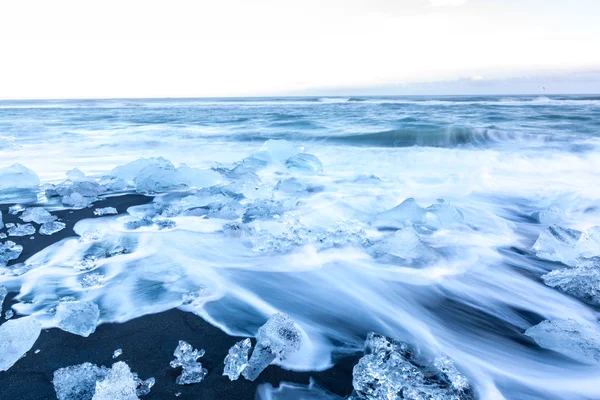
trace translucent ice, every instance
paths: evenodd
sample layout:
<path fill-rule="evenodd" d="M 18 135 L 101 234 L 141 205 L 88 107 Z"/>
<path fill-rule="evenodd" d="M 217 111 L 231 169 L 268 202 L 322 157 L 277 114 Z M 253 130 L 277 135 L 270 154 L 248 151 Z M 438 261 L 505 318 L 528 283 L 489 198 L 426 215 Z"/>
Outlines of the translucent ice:
<path fill-rule="evenodd" d="M 119 357 L 123 352 L 124 351 L 120 348 L 118 349 L 116 349 L 113 353 L 112 358 L 115 359 Z"/>
<path fill-rule="evenodd" d="M 600 226 L 595 226 L 587 230 L 582 233 L 576 245 L 576 251 L 580 257 L 587 258 L 600 257 Z"/>
<path fill-rule="evenodd" d="M 373 225 L 384 228 L 400 228 L 410 224 L 421 222 L 427 211 L 423 208 L 419 206 L 413 198 L 408 198 L 396 207 L 378 214 L 375 219 Z"/>
<path fill-rule="evenodd" d="M 187 342 L 180 340 L 178 345 L 173 354 L 176 358 L 170 362 L 171 368 L 183 367 L 182 374 L 177 377 L 176 382 L 177 384 L 182 385 L 201 382 L 208 372 L 197 360 L 205 354 L 205 350 L 199 350 L 195 349 Z"/>
<path fill-rule="evenodd" d="M 557 206 L 552 206 L 547 209 L 535 212 L 532 215 L 533 218 L 537 220 L 541 224 L 555 224 L 559 222 L 563 219 L 563 213 Z"/>
<path fill-rule="evenodd" d="M 41 225 L 39 229 L 39 233 L 42 235 L 51 235 L 64 229 L 65 229 L 66 225 L 66 224 L 62 222 L 52 221 L 51 222 L 47 222 Z"/>
<path fill-rule="evenodd" d="M 41 332 L 41 325 L 34 317 L 24 317 L 17 319 L 9 320 L 0 326 L 0 371 L 6 371 L 20 359 L 25 353 L 31 349 Z"/>
<path fill-rule="evenodd" d="M 285 164 L 288 169 L 293 172 L 298 172 L 306 174 L 320 174 L 323 170 L 323 166 L 320 160 L 315 156 L 311 154 L 305 153 L 300 153 L 295 155 L 294 155 L 286 160 Z"/>
<path fill-rule="evenodd" d="M 8 228 L 8 235 L 11 236 L 26 236 L 35 234 L 36 230 L 34 226 L 29 223 L 25 224 L 17 224 Z"/>
<path fill-rule="evenodd" d="M 280 216 L 283 212 L 283 208 L 279 203 L 272 200 L 260 200 L 253 203 L 247 207 L 242 219 L 242 222 L 247 223 L 256 220 L 263 220 L 272 219 Z"/>
<path fill-rule="evenodd" d="M 6 287 L 2 285 L 0 285 L 0 311 L 2 310 L 2 306 L 4 301 L 6 297 L 8 292 Z"/>
<path fill-rule="evenodd" d="M 103 380 L 97 381 L 95 385 L 95 392 L 91 400 L 136 400 L 140 398 L 137 395 L 136 389 L 138 385 L 128 365 L 124 362 L 120 361 L 115 363 L 107 373 Z"/>
<path fill-rule="evenodd" d="M 38 176 L 31 170 L 19 164 L 15 164 L 4 168 L 0 168 L 0 201 L 7 202 L 34 201 L 37 199 L 35 191 L 40 182 Z"/>
<path fill-rule="evenodd" d="M 57 321 L 57 326 L 61 329 L 65 331 L 85 337 L 87 337 L 94 332 L 99 320 L 99 308 L 95 303 L 82 301 L 63 301 L 65 302 L 60 302 L 56 308 L 56 313 L 55 317 Z"/>
<path fill-rule="evenodd" d="M 5 315 L 5 319 L 7 320 L 11 319 L 14 315 L 14 313 L 12 309 L 10 309 L 6 311 Z"/>
<path fill-rule="evenodd" d="M 277 313 L 272 316 L 263 326 L 259 328 L 256 345 L 246 368 L 243 369 L 242 374 L 248 380 L 254 381 L 267 366 L 275 359 L 284 360 L 291 353 L 298 351 L 300 347 L 302 338 L 301 333 L 292 320 L 288 315 L 281 313 Z"/>
<path fill-rule="evenodd" d="M 14 242 L 9 240 L 4 243 L 0 243 L 0 266 L 6 266 L 8 262 L 19 257 L 24 248 L 20 245 L 18 245 Z"/>
<path fill-rule="evenodd" d="M 584 363 L 591 364 L 596 364 L 600 363 L 600 327 L 597 323 L 592 326 L 570 319 L 562 320 L 546 320 L 526 330 L 525 335 L 529 336 L 540 346 L 560 353 Z"/>
<path fill-rule="evenodd" d="M 462 213 L 457 209 L 446 201 L 439 199 L 436 203 L 428 207 L 426 210 L 433 215 L 434 222 L 427 220 L 427 215 L 425 216 L 427 224 L 430 224 L 440 228 L 443 227 L 450 227 L 456 224 L 463 222 L 464 218 Z"/>
<path fill-rule="evenodd" d="M 590 265 L 571 268 L 558 269 L 542 276 L 544 283 L 561 291 L 589 303 L 600 305 L 600 265 Z"/>
<path fill-rule="evenodd" d="M 20 205 L 16 204 L 18 205 L 10 206 L 9 209 L 9 214 L 12 215 L 18 215 L 18 214 L 26 209 L 24 206 Z"/>
<path fill-rule="evenodd" d="M 229 376 L 230 381 L 237 380 L 244 369 L 248 364 L 248 357 L 251 346 L 251 342 L 249 338 L 247 338 L 238 342 L 230 348 L 227 355 L 224 360 L 225 365 L 223 375 Z"/>
<path fill-rule="evenodd" d="M 104 208 L 96 208 L 94 211 L 94 215 L 100 216 L 107 215 L 118 214 L 116 208 L 112 207 L 106 207 Z"/>
<path fill-rule="evenodd" d="M 104 367 L 99 367 L 93 364 L 87 362 L 83 364 L 70 366 L 56 370 L 53 377 L 53 384 L 58 400 L 92 400 L 96 389 L 96 382 L 104 379 L 108 372 L 108 368 Z"/>
<path fill-rule="evenodd" d="M 96 182 L 91 180 L 75 181 L 68 180 L 54 187 L 54 192 L 62 198 L 62 202 L 64 205 L 71 206 L 78 208 L 83 208 L 88 206 L 98 200 L 98 196 L 104 192 L 105 192 L 105 188 Z M 47 191 L 47 195 L 52 193 L 52 191 Z"/>
<path fill-rule="evenodd" d="M 424 243 L 413 227 L 409 226 L 404 228 L 399 229 L 393 233 L 384 237 L 369 248 L 371 255 L 387 262 L 400 263 L 406 263 L 418 266 L 432 263 L 436 261 L 438 257 L 436 251 L 428 245 Z"/>
<path fill-rule="evenodd" d="M 570 266 L 577 265 L 578 252 L 576 248 L 577 243 L 581 236 L 581 232 L 574 230 L 563 228 L 556 225 L 552 225 L 541 233 L 532 247 L 532 249 L 537 257 L 551 261 L 557 261 Z"/>
<path fill-rule="evenodd" d="M 2 211 L 0 211 L 0 228 L 1 230 L 4 226 L 2 215 Z"/>
<path fill-rule="evenodd" d="M 57 217 L 50 214 L 48 211 L 41 207 L 34 207 L 30 208 L 27 208 L 19 218 L 25 222 L 33 222 L 38 224 L 42 224 L 44 223 L 53 221 L 57 219 Z"/>
<path fill-rule="evenodd" d="M 441 355 L 432 360 L 424 358 L 418 350 L 405 343 L 374 333 L 369 333 L 365 342 L 365 354 L 354 368 L 353 373 L 354 398 L 364 400 L 383 400 L 418 399 L 459 400 L 474 399 L 474 393 L 466 378 L 456 368 L 452 360 L 445 356 Z"/>
<path fill-rule="evenodd" d="M 276 186 L 275 189 L 282 192 L 290 194 L 297 194 L 305 192 L 307 188 L 307 186 L 295 178 L 290 178 L 279 181 Z"/>

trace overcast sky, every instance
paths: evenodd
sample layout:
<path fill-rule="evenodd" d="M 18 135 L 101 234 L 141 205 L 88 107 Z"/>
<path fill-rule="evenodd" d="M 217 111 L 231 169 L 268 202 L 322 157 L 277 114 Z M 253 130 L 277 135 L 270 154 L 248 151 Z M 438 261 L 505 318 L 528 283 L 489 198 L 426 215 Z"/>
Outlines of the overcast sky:
<path fill-rule="evenodd" d="M 0 98 L 173 97 L 230 96 L 359 93 L 413 94 L 492 93 L 536 93 L 545 87 L 547 93 L 570 92 L 600 93 L 600 0 L 225 0 L 197 1 L 107 0 L 94 2 L 77 0 L 1 1 L 0 10 Z"/>

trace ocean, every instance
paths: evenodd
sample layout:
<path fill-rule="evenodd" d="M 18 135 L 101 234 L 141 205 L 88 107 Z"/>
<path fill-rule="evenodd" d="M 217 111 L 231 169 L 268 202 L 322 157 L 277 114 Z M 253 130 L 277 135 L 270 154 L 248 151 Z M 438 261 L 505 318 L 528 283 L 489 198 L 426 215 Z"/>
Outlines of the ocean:
<path fill-rule="evenodd" d="M 260 326 L 275 313 L 286 313 L 303 336 L 300 349 L 275 362 L 283 370 L 305 374 L 325 372 L 346 357 L 361 355 L 367 334 L 372 331 L 417 347 L 424 355 L 446 354 L 468 381 L 479 399 L 600 399 L 600 328 L 597 323 L 600 300 L 600 231 L 600 170 L 600 96 L 540 96 L 340 97 L 60 100 L 0 101 L 0 169 L 19 163 L 40 177 L 27 196 L 12 192 L 3 200 L 5 223 L 9 205 L 43 206 L 52 213 L 85 208 L 88 204 L 68 202 L 58 188 L 64 180 L 98 182 L 104 192 L 82 196 L 101 208 L 102 198 L 143 193 L 149 198 L 114 215 L 86 217 L 74 222 L 73 234 L 0 267 L 0 283 L 16 296 L 11 306 L 18 316 L 34 316 L 44 329 L 56 328 L 55 305 L 75 299 L 99 305 L 99 324 L 123 323 L 175 309 L 197 316 L 230 337 L 255 337 Z M 337 393 L 322 382 L 321 387 L 285 384 L 278 390 L 266 382 L 256 390 L 259 399 L 337 399 L 350 393 Z M 152 168 L 116 168 L 143 157 Z M 561 320 L 587 328 L 563 328 Z M 203 336 L 197 336 L 193 347 L 203 348 Z M 151 364 L 157 374 L 170 366 Z M 358 391 L 356 399 L 377 399 Z M 0 189 L 11 189 L 6 178 Z M 29 239 L 18 242 L 27 250 Z M 222 375 L 216 366 L 209 374 Z"/>

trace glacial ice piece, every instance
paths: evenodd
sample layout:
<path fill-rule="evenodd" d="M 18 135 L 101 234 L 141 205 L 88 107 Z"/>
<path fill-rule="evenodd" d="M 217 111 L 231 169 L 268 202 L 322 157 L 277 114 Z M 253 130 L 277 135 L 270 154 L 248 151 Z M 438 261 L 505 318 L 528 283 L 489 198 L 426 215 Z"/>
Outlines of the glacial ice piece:
<path fill-rule="evenodd" d="M 247 223 L 256 220 L 266 220 L 275 218 L 281 216 L 283 213 L 283 209 L 280 203 L 270 200 L 258 200 L 247 207 L 245 212 L 242 218 L 242 222 Z"/>
<path fill-rule="evenodd" d="M 124 362 L 120 361 L 115 363 L 107 373 L 104 379 L 96 382 L 95 387 L 95 392 L 91 400 L 138 400 L 136 389 L 138 385 L 128 365 Z"/>
<path fill-rule="evenodd" d="M 540 346 L 557 352 L 584 363 L 589 364 L 600 364 L 600 326 L 596 323 L 594 326 L 578 322 L 571 319 L 557 319 L 555 320 L 545 320 L 538 324 L 529 328 L 525 331 L 525 335 L 530 337 Z"/>
<path fill-rule="evenodd" d="M 77 168 L 74 168 L 66 172 L 67 177 L 70 181 L 74 181 L 89 180 L 83 172 Z"/>
<path fill-rule="evenodd" d="M 112 358 L 115 359 L 119 357 L 121 354 L 122 356 L 123 350 L 120 348 L 116 349 L 113 353 Z"/>
<path fill-rule="evenodd" d="M 367 337 L 364 350 L 365 354 L 354 367 L 353 374 L 354 399 L 367 400 L 377 400 L 388 399 L 392 400 L 409 399 L 465 400 L 474 398 L 474 393 L 466 378 L 456 368 L 452 360 L 446 356 L 440 355 L 433 360 L 429 360 L 422 356 L 418 350 L 405 343 L 371 332 Z"/>
<path fill-rule="evenodd" d="M 0 312 L 1 312 L 3 304 L 8 292 L 6 287 L 2 285 L 0 285 Z"/>
<path fill-rule="evenodd" d="M 154 223 L 151 218 L 147 217 L 143 217 L 142 219 L 138 219 L 130 221 L 125 222 L 125 228 L 133 230 L 138 229 L 141 227 L 144 227 L 153 225 Z"/>
<path fill-rule="evenodd" d="M 106 376 L 108 372 L 108 368 L 104 367 L 99 367 L 93 364 L 87 362 L 85 363 L 61 368 L 55 371 L 53 377 L 53 384 L 58 400 L 92 400 L 96 389 L 96 382 L 103 380 Z"/>
<path fill-rule="evenodd" d="M 202 381 L 208 372 L 197 359 L 203 356 L 205 353 L 204 349 L 199 350 L 195 349 L 187 342 L 180 340 L 178 345 L 173 354 L 176 358 L 169 363 L 172 368 L 182 367 L 182 374 L 176 378 L 176 384 L 183 385 L 197 383 Z"/>
<path fill-rule="evenodd" d="M 116 208 L 112 207 L 105 207 L 103 208 L 96 208 L 94 211 L 94 215 L 98 216 L 109 215 L 118 214 Z"/>
<path fill-rule="evenodd" d="M 426 209 L 430 213 L 434 216 L 435 221 L 425 221 L 429 225 L 433 225 L 439 228 L 446 227 L 450 227 L 456 224 L 462 223 L 464 220 L 464 216 L 460 211 L 450 204 L 442 199 L 438 199 L 438 201 Z M 427 215 L 425 217 L 427 220 Z"/>
<path fill-rule="evenodd" d="M 95 272 L 91 272 L 84 275 L 81 279 L 81 284 L 82 288 L 87 288 L 101 285 L 104 280 L 104 275 Z"/>
<path fill-rule="evenodd" d="M 209 187 L 218 184 L 222 179 L 219 173 L 211 170 L 203 170 L 190 167 L 185 164 L 181 164 L 177 169 L 178 178 L 181 183 L 190 188 L 200 188 Z"/>
<path fill-rule="evenodd" d="M 25 222 L 33 222 L 38 224 L 42 224 L 48 222 L 54 221 L 58 218 L 50 214 L 48 211 L 41 207 L 35 207 L 31 208 L 27 208 L 19 218 Z"/>
<path fill-rule="evenodd" d="M 154 221 L 160 230 L 167 229 L 171 229 L 175 227 L 176 225 L 175 221 L 174 221 L 170 219 L 157 219 Z"/>
<path fill-rule="evenodd" d="M 11 236 L 26 236 L 35 234 L 36 230 L 34 226 L 29 223 L 25 224 L 17 224 L 8 228 L 8 235 Z"/>
<path fill-rule="evenodd" d="M 66 224 L 62 222 L 52 221 L 51 222 L 47 222 L 41 225 L 39 229 L 39 233 L 42 235 L 51 235 L 64 229 L 65 229 L 66 225 Z"/>
<path fill-rule="evenodd" d="M 100 314 L 98 306 L 94 302 L 78 301 L 65 301 L 59 303 L 56 308 L 56 314 L 57 326 L 62 330 L 85 337 L 87 337 L 94 332 L 98 323 Z"/>
<path fill-rule="evenodd" d="M 557 206 L 552 206 L 547 209 L 535 212 L 531 216 L 541 224 L 549 225 L 550 224 L 555 224 L 559 222 L 564 218 L 563 213 Z"/>
<path fill-rule="evenodd" d="M 0 228 L 1 230 L 4 226 L 2 215 L 2 211 L 0 211 Z"/>
<path fill-rule="evenodd" d="M 133 376 L 137 387 L 136 388 L 136 392 L 137 396 L 144 396 L 150 393 L 152 387 L 154 386 L 155 382 L 155 378 L 153 377 L 143 380 L 138 377 L 137 373 L 133 373 Z"/>
<path fill-rule="evenodd" d="M 268 321 L 259 329 L 257 337 L 257 342 L 247 366 L 243 369 L 242 374 L 247 380 L 254 381 L 267 366 L 274 360 L 284 360 L 291 353 L 298 351 L 300 347 L 302 339 L 302 334 L 289 316 L 283 313 L 277 313 L 270 317 Z"/>
<path fill-rule="evenodd" d="M 373 225 L 380 228 L 401 228 L 408 225 L 421 222 L 426 214 L 426 210 L 418 205 L 414 199 L 415 198 L 408 198 L 402 202 L 402 203 L 391 209 L 378 214 L 373 221 Z"/>
<path fill-rule="evenodd" d="M 313 174 L 311 175 L 321 174 L 323 170 L 323 166 L 320 160 L 315 156 L 311 154 L 305 153 L 300 153 L 295 155 L 294 155 L 286 160 L 285 164 L 288 169 L 293 172 L 297 172 L 305 174 Z"/>
<path fill-rule="evenodd" d="M 89 254 L 87 255 L 86 255 L 79 261 L 73 265 L 74 268 L 81 271 L 86 271 L 94 269 L 97 265 L 97 261 L 98 261 L 96 256 Z"/>
<path fill-rule="evenodd" d="M 9 214 L 12 215 L 18 215 L 18 213 L 24 211 L 26 208 L 24 206 L 17 204 L 18 205 L 10 206 L 9 209 Z"/>
<path fill-rule="evenodd" d="M 4 243 L 0 243 L 0 267 L 6 266 L 8 262 L 19 257 L 24 248 L 20 245 L 18 245 L 14 242 L 9 240 Z"/>
<path fill-rule="evenodd" d="M 541 233 L 532 248 L 536 256 L 541 259 L 560 262 L 566 265 L 573 266 L 577 265 L 578 253 L 576 247 L 577 243 L 581 236 L 581 232 L 574 230 L 563 228 L 556 225 L 552 225 Z"/>
<path fill-rule="evenodd" d="M 14 311 L 11 309 L 10 309 L 6 311 L 5 315 L 5 319 L 7 320 L 11 319 L 14 315 Z"/>
<path fill-rule="evenodd" d="M 0 202 L 10 202 L 35 201 L 37 198 L 35 190 L 40 183 L 38 176 L 33 171 L 22 165 L 18 164 L 14 164 L 4 168 L 0 168 Z"/>
<path fill-rule="evenodd" d="M 290 178 L 279 181 L 275 187 L 275 190 L 286 193 L 291 194 L 298 194 L 306 192 L 307 186 L 303 183 L 292 177 Z"/>
<path fill-rule="evenodd" d="M 31 349 L 41 332 L 41 325 L 33 316 L 26 317 L 10 320 L 0 326 L 0 371 L 6 371 L 20 359 L 25 353 Z"/>
<path fill-rule="evenodd" d="M 240 341 L 230 348 L 227 355 L 224 360 L 225 367 L 224 368 L 223 375 L 228 376 L 231 381 L 237 380 L 244 369 L 248 364 L 248 357 L 251 346 L 251 342 L 249 338 Z"/>
<path fill-rule="evenodd" d="M 432 248 L 424 243 L 413 227 L 409 226 L 399 229 L 391 234 L 386 236 L 371 246 L 369 251 L 373 257 L 381 259 L 387 262 L 394 262 L 407 263 L 412 265 L 419 266 L 430 264 L 436 261 L 438 257 L 437 252 Z"/>
<path fill-rule="evenodd" d="M 275 140 L 271 139 L 266 141 L 259 150 L 243 160 L 241 164 L 247 167 L 252 167 L 249 169 L 258 169 L 270 164 L 282 164 L 291 157 L 298 153 L 299 149 L 292 144 L 284 140 Z"/>
<path fill-rule="evenodd" d="M 591 264 L 572 268 L 557 269 L 542 276 L 542 279 L 546 285 L 550 286 L 575 297 L 585 302 L 593 304 L 600 305 L 600 261 L 597 265 Z"/>
<path fill-rule="evenodd" d="M 60 196 L 63 204 L 77 208 L 82 208 L 87 207 L 98 200 L 98 196 L 106 191 L 106 190 L 103 186 L 92 180 L 68 180 L 58 185 L 52 190 L 47 190 L 46 194 L 47 196 L 56 195 Z"/>
<path fill-rule="evenodd" d="M 579 256 L 588 259 L 586 258 L 600 257 L 600 226 L 595 226 L 587 230 L 582 233 L 576 245 L 576 250 Z"/>

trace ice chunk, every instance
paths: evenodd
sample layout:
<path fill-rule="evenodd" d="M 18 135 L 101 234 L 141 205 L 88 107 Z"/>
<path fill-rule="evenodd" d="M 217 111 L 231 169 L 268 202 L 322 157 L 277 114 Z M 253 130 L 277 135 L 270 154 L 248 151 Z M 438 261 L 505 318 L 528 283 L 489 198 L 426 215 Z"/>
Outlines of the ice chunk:
<path fill-rule="evenodd" d="M 413 198 L 408 198 L 402 202 L 402 203 L 391 209 L 378 214 L 373 221 L 373 226 L 384 228 L 401 228 L 408 225 L 416 223 L 420 223 L 423 219 L 427 211 L 423 208 L 419 206 Z"/>
<path fill-rule="evenodd" d="M 223 375 L 229 376 L 230 381 L 237 380 L 242 372 L 248 364 L 248 357 L 251 346 L 251 342 L 249 338 L 243 340 L 238 342 L 230 348 L 227 355 L 224 360 L 225 367 L 224 368 Z"/>
<path fill-rule="evenodd" d="M 552 225 L 541 233 L 532 247 L 532 249 L 537 257 L 546 260 L 553 261 L 557 261 L 570 266 L 577 265 L 578 252 L 576 248 L 577 243 L 581 236 L 581 232 L 574 230 L 563 228 L 556 225 Z"/>
<path fill-rule="evenodd" d="M 125 222 L 125 228 L 133 230 L 138 229 L 141 227 L 144 227 L 153 225 L 154 223 L 151 218 L 147 217 L 143 217 L 142 219 L 138 219 L 130 221 Z"/>
<path fill-rule="evenodd" d="M 0 312 L 1 312 L 3 304 L 8 292 L 6 287 L 2 285 L 0 285 Z"/>
<path fill-rule="evenodd" d="M 41 324 L 33 317 L 30 316 L 7 321 L 0 326 L 0 371 L 6 371 L 20 359 L 25 353 L 31 349 L 41 332 Z"/>
<path fill-rule="evenodd" d="M 31 170 L 19 164 L 15 164 L 4 168 L 0 168 L 0 202 L 6 202 L 35 201 L 37 198 L 35 191 L 40 182 L 38 176 Z"/>
<path fill-rule="evenodd" d="M 435 226 L 439 228 L 444 227 L 450 227 L 456 224 L 462 223 L 464 220 L 464 216 L 460 211 L 450 204 L 442 199 L 439 199 L 436 203 L 428 207 L 427 211 L 433 215 L 435 221 L 431 221 L 427 220 L 427 215 L 425 216 L 427 224 Z"/>
<path fill-rule="evenodd" d="M 16 215 L 20 212 L 24 211 L 26 208 L 23 206 L 18 204 L 10 207 L 9 208 L 9 214 L 12 215 Z"/>
<path fill-rule="evenodd" d="M 104 208 L 96 208 L 94 211 L 94 215 L 99 216 L 107 215 L 118 214 L 117 210 L 113 207 L 106 207 Z"/>
<path fill-rule="evenodd" d="M 39 229 L 39 233 L 42 235 L 51 235 L 64 229 L 65 229 L 66 225 L 65 223 L 61 222 L 51 221 L 53 222 L 47 222 L 41 225 Z"/>
<path fill-rule="evenodd" d="M 172 368 L 183 367 L 182 374 L 176 378 L 176 384 L 183 385 L 201 382 L 208 372 L 197 359 L 201 357 L 205 354 L 205 350 L 199 350 L 195 349 L 187 342 L 180 340 L 178 345 L 173 354 L 176 358 L 169 363 Z"/>
<path fill-rule="evenodd" d="M 369 333 L 365 342 L 365 354 L 354 368 L 353 373 L 354 398 L 363 400 L 404 399 L 466 400 L 475 398 L 474 393 L 466 378 L 456 368 L 452 360 L 446 356 L 440 355 L 433 360 L 429 360 L 423 357 L 418 350 L 405 343 L 374 333 Z"/>
<path fill-rule="evenodd" d="M 123 351 L 120 347 L 119 349 L 116 349 L 113 353 L 112 358 L 115 359 L 119 357 L 121 354 L 122 356 Z"/>
<path fill-rule="evenodd" d="M 155 378 L 153 377 L 149 378 L 145 380 L 140 379 L 136 373 L 133 373 L 134 379 L 136 383 L 137 387 L 136 388 L 136 392 L 137 396 L 144 396 L 150 393 L 152 387 L 154 386 L 155 382 Z"/>
<path fill-rule="evenodd" d="M 96 389 L 96 382 L 103 380 L 106 376 L 108 372 L 108 368 L 104 367 L 99 367 L 93 364 L 88 362 L 78 365 L 70 366 L 56 370 L 53 377 L 53 384 L 58 400 L 92 400 Z"/>
<path fill-rule="evenodd" d="M 291 157 L 286 160 L 285 164 L 288 169 L 293 172 L 298 172 L 306 174 L 321 174 L 323 170 L 323 166 L 320 160 L 315 156 L 311 154 L 305 153 L 300 153 Z"/>
<path fill-rule="evenodd" d="M 126 363 L 121 361 L 122 362 L 116 362 L 107 373 L 104 379 L 96 382 L 94 396 L 93 394 L 92 400 L 138 400 L 136 389 L 138 385 L 129 367 Z"/>
<path fill-rule="evenodd" d="M 587 258 L 600 257 L 600 226 L 595 226 L 587 230 L 582 233 L 576 245 L 576 251 L 580 257 Z"/>
<path fill-rule="evenodd" d="M 559 222 L 563 219 L 563 213 L 557 206 L 552 206 L 547 209 L 535 212 L 531 216 L 541 224 L 545 224 L 547 225 L 551 224 L 555 224 Z"/>
<path fill-rule="evenodd" d="M 303 183 L 292 177 L 292 178 L 285 179 L 278 182 L 275 188 L 275 190 L 290 194 L 297 194 L 306 192 L 307 186 Z"/>
<path fill-rule="evenodd" d="M 242 218 L 242 222 L 247 223 L 256 220 L 264 220 L 276 218 L 283 214 L 283 209 L 280 203 L 271 200 L 258 200 L 247 207 L 247 208 Z"/>
<path fill-rule="evenodd" d="M 217 172 L 210 170 L 203 170 L 195 168 L 190 167 L 185 164 L 181 164 L 177 169 L 178 177 L 179 181 L 186 186 L 191 188 L 194 187 L 198 188 L 209 187 L 217 184 L 222 180 L 221 176 Z"/>
<path fill-rule="evenodd" d="M 412 265 L 419 266 L 434 263 L 438 257 L 437 252 L 432 248 L 424 243 L 413 227 L 409 226 L 398 230 L 391 234 L 386 236 L 371 246 L 369 249 L 370 254 L 374 257 L 381 259 L 386 262 L 398 263 L 407 263 Z"/>
<path fill-rule="evenodd" d="M 277 313 L 272 316 L 263 326 L 259 328 L 256 345 L 246 368 L 243 369 L 242 374 L 248 380 L 254 381 L 267 366 L 275 359 L 284 360 L 289 354 L 299 350 L 302 339 L 302 334 L 288 315 L 281 313 Z"/>
<path fill-rule="evenodd" d="M 91 273 L 84 274 L 81 280 L 81 285 L 83 288 L 87 288 L 101 285 L 103 282 L 105 277 L 102 274 L 93 272 Z"/>
<path fill-rule="evenodd" d="M 57 326 L 61 329 L 65 331 L 85 337 L 87 337 L 94 332 L 98 323 L 100 314 L 98 306 L 94 302 L 78 301 L 66 301 L 64 302 L 60 302 L 56 308 L 56 314 Z"/>
<path fill-rule="evenodd" d="M 1 230 L 4 226 L 2 215 L 2 211 L 0 211 L 0 228 Z"/>
<path fill-rule="evenodd" d="M 12 226 L 8 228 L 8 235 L 11 236 L 26 236 L 35 234 L 36 230 L 34 226 L 29 223 L 25 224 L 19 224 Z"/>
<path fill-rule="evenodd" d="M 556 288 L 561 291 L 589 303 L 600 305 L 600 265 L 592 265 L 586 266 L 582 266 L 575 268 L 558 269 L 542 276 L 544 283 L 549 286 Z"/>
<path fill-rule="evenodd" d="M 5 315 L 5 319 L 7 320 L 11 319 L 14 315 L 14 313 L 12 309 L 10 309 L 6 311 Z"/>
<path fill-rule="evenodd" d="M 41 207 L 35 207 L 31 208 L 27 208 L 19 218 L 25 222 L 34 222 L 38 224 L 42 224 L 48 222 L 54 221 L 58 218 L 50 214 L 48 211 Z"/>
<path fill-rule="evenodd" d="M 82 181 L 72 181 L 68 180 L 55 187 L 54 192 L 62 198 L 62 202 L 64 205 L 71 206 L 78 208 L 83 208 L 88 206 L 98 200 L 98 196 L 104 192 L 105 192 L 105 188 L 101 185 L 94 181 L 90 181 L 86 180 Z"/>
<path fill-rule="evenodd" d="M 4 243 L 0 244 L 0 266 L 6 266 L 8 262 L 19 257 L 24 248 L 20 245 L 18 245 L 14 242 L 9 240 Z"/>
<path fill-rule="evenodd" d="M 299 149 L 292 144 L 284 140 L 267 140 L 259 150 L 242 161 L 242 165 L 247 167 L 249 166 L 253 169 L 261 168 L 271 163 L 282 164 L 291 157 L 298 153 Z"/>
<path fill-rule="evenodd" d="M 174 221 L 170 219 L 157 219 L 154 221 L 160 230 L 165 229 L 171 229 L 175 227 L 176 225 L 175 221 Z"/>
<path fill-rule="evenodd" d="M 600 363 L 600 332 L 598 324 L 590 325 L 578 322 L 571 319 L 559 319 L 555 320 L 546 320 L 526 330 L 525 335 L 530 337 L 540 346 L 560 353 L 584 363 L 591 364 L 596 364 Z"/>

